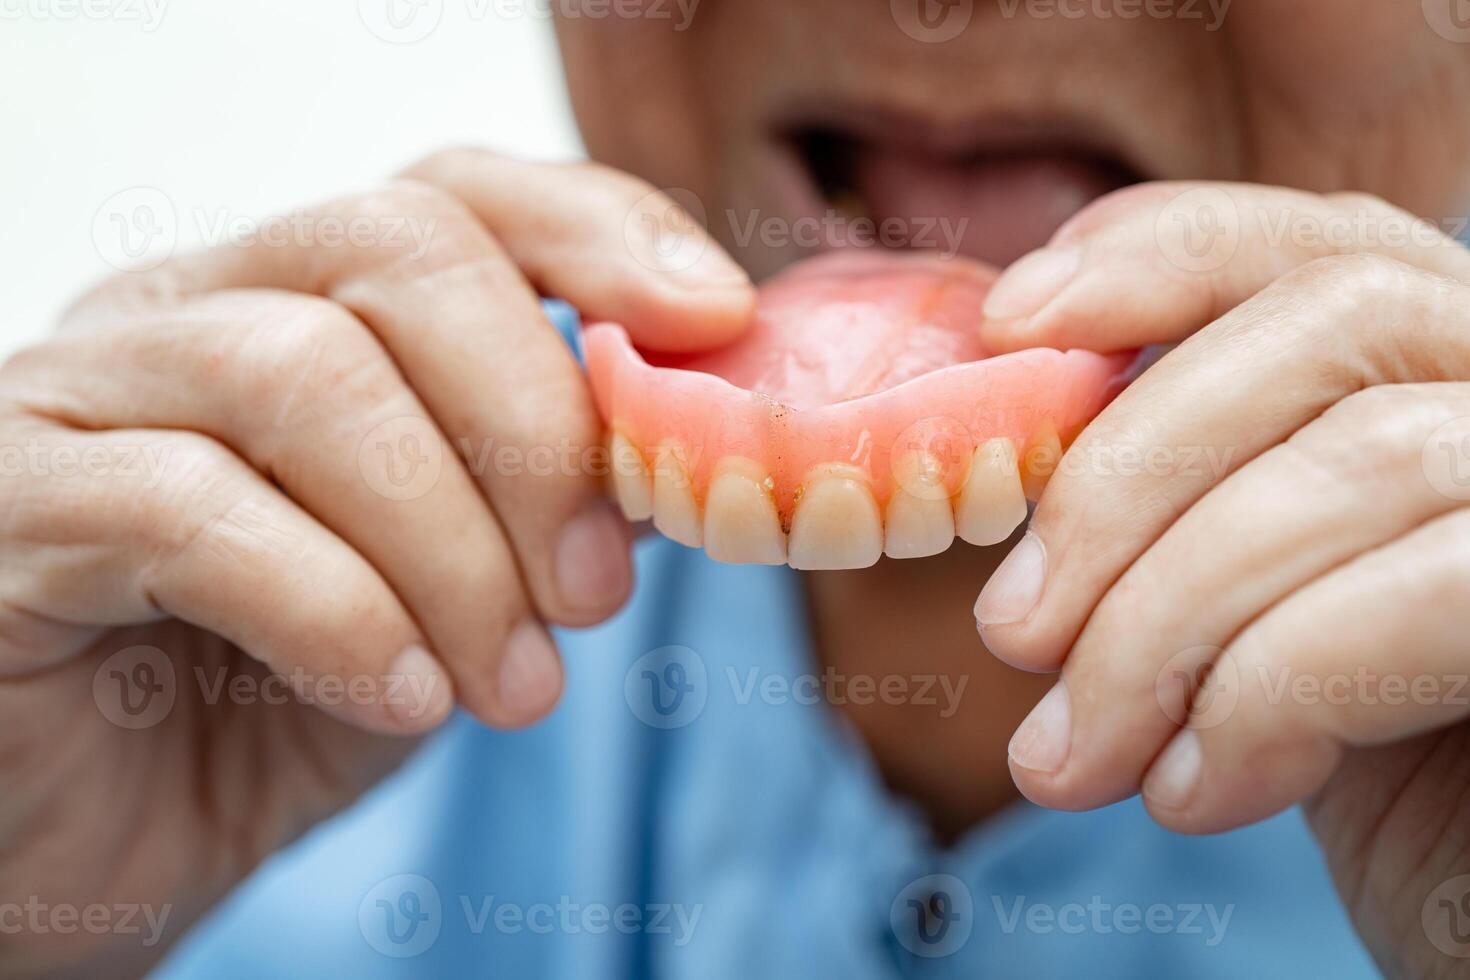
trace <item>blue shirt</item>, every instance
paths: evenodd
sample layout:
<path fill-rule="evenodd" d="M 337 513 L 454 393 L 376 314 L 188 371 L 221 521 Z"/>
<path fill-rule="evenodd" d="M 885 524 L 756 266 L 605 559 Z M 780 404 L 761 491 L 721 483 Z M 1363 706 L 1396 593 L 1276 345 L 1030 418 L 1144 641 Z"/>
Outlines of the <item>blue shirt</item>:
<path fill-rule="evenodd" d="M 808 650 L 799 584 L 788 569 L 720 565 L 660 539 L 638 546 L 639 588 L 629 608 L 600 629 L 559 635 L 568 674 L 566 697 L 550 719 L 527 731 L 502 734 L 459 716 L 403 769 L 357 805 L 269 862 L 197 930 L 161 973 L 166 977 L 642 977 L 749 978 L 1378 976 L 1338 903 L 1316 845 L 1297 812 L 1224 836 L 1191 839 L 1158 829 L 1135 800 L 1087 814 L 1061 814 L 1018 803 L 950 849 L 937 848 L 910 807 L 887 792 L 863 747 L 817 695 L 821 678 Z"/>
<path fill-rule="evenodd" d="M 937 846 L 914 809 L 889 793 L 861 743 L 821 697 L 823 679 L 810 651 L 800 584 L 789 569 L 722 565 L 664 540 L 647 540 L 637 547 L 638 588 L 628 608 L 601 628 L 558 634 L 567 667 L 566 696 L 550 719 L 525 732 L 495 732 L 459 715 L 407 765 L 352 808 L 267 863 L 188 937 L 159 971 L 167 978 L 378 977 L 730 978 L 933 978 L 1378 976 L 1335 895 L 1318 848 L 1297 811 L 1231 834 L 1194 839 L 1162 831 L 1135 800 L 1091 813 L 1061 814 L 1018 803 L 949 848 Z M 941 711 L 947 694 L 937 687 L 928 693 Z"/>

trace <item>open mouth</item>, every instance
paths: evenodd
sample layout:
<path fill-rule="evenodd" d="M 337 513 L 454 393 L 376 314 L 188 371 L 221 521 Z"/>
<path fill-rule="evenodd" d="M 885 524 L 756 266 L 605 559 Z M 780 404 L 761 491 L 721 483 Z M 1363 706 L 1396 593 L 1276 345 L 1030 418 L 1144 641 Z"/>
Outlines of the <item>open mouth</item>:
<path fill-rule="evenodd" d="M 867 113 L 828 112 L 798 117 L 778 127 L 776 142 L 795 193 L 797 212 L 830 211 L 848 224 L 823 245 L 878 244 L 892 248 L 924 248 L 1004 266 L 1045 243 L 1064 222 L 1093 199 L 1145 178 L 1140 169 L 1099 138 L 1076 126 L 1038 123 L 993 125 L 984 127 L 942 126 Z M 851 222 L 867 221 L 866 240 Z"/>
<path fill-rule="evenodd" d="M 1039 349 L 992 356 L 979 339 L 983 303 L 1000 267 L 1043 245 L 1065 221 L 1096 197 L 1141 179 L 1142 173 L 1081 125 L 1001 124 L 981 128 L 936 125 L 905 115 L 830 110 L 788 118 L 769 143 L 782 209 L 796 221 L 822 216 L 824 255 L 793 266 L 762 285 L 753 326 L 721 351 L 681 356 L 640 353 L 617 324 L 592 325 L 585 336 L 591 386 L 610 435 L 614 494 L 630 520 L 651 520 L 663 535 L 729 563 L 789 564 L 798 569 L 861 569 L 884 557 L 917 558 L 945 552 L 956 538 L 981 546 L 1002 543 L 1024 521 L 1066 446 L 1132 376 L 1133 356 Z"/>

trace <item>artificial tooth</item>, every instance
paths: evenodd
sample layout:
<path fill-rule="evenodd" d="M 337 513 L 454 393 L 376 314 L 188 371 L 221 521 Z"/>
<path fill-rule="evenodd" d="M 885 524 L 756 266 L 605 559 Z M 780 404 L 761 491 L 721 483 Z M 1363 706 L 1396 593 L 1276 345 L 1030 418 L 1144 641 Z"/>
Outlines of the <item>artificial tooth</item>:
<path fill-rule="evenodd" d="M 895 483 L 886 509 L 884 541 L 886 555 L 895 558 L 921 558 L 941 553 L 949 548 L 955 536 L 955 521 L 948 494 L 944 484 L 942 464 L 929 453 L 909 455 L 895 467 Z"/>
<path fill-rule="evenodd" d="M 697 548 L 702 546 L 702 522 L 699 508 L 694 496 L 692 479 L 684 461 L 688 456 L 678 445 L 667 444 L 661 447 L 656 457 L 653 478 L 653 524 L 664 536 L 689 547 Z"/>
<path fill-rule="evenodd" d="M 630 521 L 646 521 L 654 515 L 654 498 L 653 481 L 641 452 L 619 433 L 613 433 L 610 442 L 611 479 L 614 495 L 625 517 Z"/>
<path fill-rule="evenodd" d="M 974 451 L 968 476 L 955 504 L 955 524 L 958 535 L 971 544 L 985 546 L 1001 543 L 1027 518 L 1027 505 L 1014 445 L 1009 439 L 997 438 L 988 441 Z"/>
<path fill-rule="evenodd" d="M 743 564 L 784 564 L 787 556 L 786 539 L 772 494 L 774 483 L 755 462 L 742 457 L 729 457 L 720 461 L 706 495 L 703 534 L 705 552 L 716 561 Z"/>
<path fill-rule="evenodd" d="M 840 464 L 829 464 L 814 468 L 808 475 L 794 513 L 788 549 L 789 563 L 793 568 L 811 570 L 860 568 L 875 564 L 883 553 L 883 536 L 880 511 L 861 470 Z"/>
<path fill-rule="evenodd" d="M 1058 434 L 1054 426 L 1048 422 L 1035 433 L 1022 461 L 1021 476 L 1025 496 L 1031 500 L 1038 500 L 1053 474 L 1058 467 L 1062 457 L 1062 450 Z"/>

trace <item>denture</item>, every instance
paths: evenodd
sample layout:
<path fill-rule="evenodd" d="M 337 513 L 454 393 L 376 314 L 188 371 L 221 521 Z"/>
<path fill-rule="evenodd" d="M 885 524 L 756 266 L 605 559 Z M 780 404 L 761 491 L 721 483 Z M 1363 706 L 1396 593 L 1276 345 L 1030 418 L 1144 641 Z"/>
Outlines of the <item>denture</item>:
<path fill-rule="evenodd" d="M 918 255 L 837 253 L 802 262 L 762 286 L 752 327 L 729 347 L 690 356 L 639 352 L 621 325 L 589 325 L 583 338 L 594 396 L 610 435 L 611 492 L 630 521 L 650 520 L 663 535 L 726 563 L 788 564 L 797 569 L 844 569 L 871 566 L 882 557 L 917 558 L 945 552 L 956 537 L 980 546 L 1002 543 L 1021 525 L 1070 441 L 1126 383 L 1134 357 L 1039 348 L 991 356 L 980 340 L 981 307 L 997 273 L 974 262 Z"/>

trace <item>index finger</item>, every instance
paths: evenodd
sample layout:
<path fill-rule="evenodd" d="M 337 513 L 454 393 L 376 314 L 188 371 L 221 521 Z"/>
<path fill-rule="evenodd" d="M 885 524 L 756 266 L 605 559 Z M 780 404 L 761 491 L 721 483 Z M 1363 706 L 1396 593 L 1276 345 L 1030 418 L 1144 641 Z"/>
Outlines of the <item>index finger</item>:
<path fill-rule="evenodd" d="M 1353 254 L 1376 255 L 1462 281 L 1470 281 L 1470 251 L 1433 224 L 1366 194 L 1320 195 L 1288 189 L 1245 184 L 1168 182 L 1135 186 L 1102 198 L 1070 220 L 1046 247 L 1018 261 L 1002 275 L 987 298 L 982 331 L 988 343 L 1000 351 L 1043 346 L 1111 351 L 1178 342 L 1245 302 L 1279 278 L 1317 259 Z"/>
<path fill-rule="evenodd" d="M 597 164 L 531 164 L 473 148 L 443 151 L 412 167 L 406 175 L 448 191 L 470 208 L 500 242 L 526 277 L 544 292 L 569 301 L 589 319 L 618 321 L 640 346 L 665 351 L 691 351 L 717 347 L 734 339 L 747 327 L 756 296 L 750 278 L 708 234 L 696 217 L 702 206 L 692 192 L 659 190 L 638 179 Z"/>

